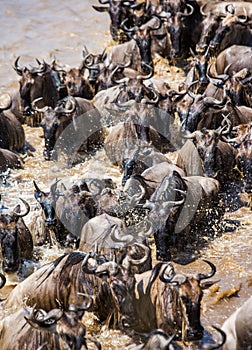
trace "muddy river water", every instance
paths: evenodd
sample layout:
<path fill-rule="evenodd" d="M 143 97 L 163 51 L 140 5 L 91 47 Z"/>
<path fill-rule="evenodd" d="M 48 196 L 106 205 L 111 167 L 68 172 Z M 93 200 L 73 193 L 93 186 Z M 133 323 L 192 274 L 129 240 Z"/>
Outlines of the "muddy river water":
<path fill-rule="evenodd" d="M 99 53 L 110 43 L 109 26 L 109 21 L 107 13 L 97 13 L 91 6 L 95 1 L 87 0 L 79 1 L 39 0 L 35 2 L 30 0 L 2 0 L 0 16 L 1 29 L 0 44 L 0 92 L 13 92 L 18 86 L 18 77 L 12 67 L 15 59 L 20 55 L 20 65 L 36 65 L 35 58 L 44 59 L 49 63 L 55 55 L 59 63 L 77 66 L 81 63 L 83 44 L 93 53 Z M 205 237 L 205 246 L 201 249 L 198 260 L 186 265 L 174 264 L 177 271 L 192 273 L 207 268 L 201 258 L 208 259 L 216 265 L 217 271 L 215 278 L 218 282 L 205 292 L 202 305 L 202 323 L 206 329 L 212 332 L 211 325 L 221 326 L 225 319 L 252 294 L 252 211 L 246 206 L 225 213 L 226 230 L 212 239 Z M 44 142 L 41 128 L 33 128 L 25 126 L 26 138 L 36 149 L 34 156 L 28 156 L 25 161 L 24 169 L 12 171 L 6 181 L 0 183 L 0 189 L 3 204 L 11 207 L 17 204 L 19 196 L 25 199 L 31 204 L 31 213 L 26 217 L 27 225 L 31 223 L 33 214 L 36 204 L 33 195 L 33 179 L 37 182 L 43 190 L 49 189 L 51 183 L 52 163 L 44 161 L 42 153 Z M 111 164 L 106 157 L 104 151 L 99 151 L 94 158 L 67 171 L 64 175 L 72 180 L 82 177 L 109 177 L 119 182 L 121 178 L 119 169 Z M 104 349 L 127 349 L 130 343 L 130 338 L 118 331 L 109 330 L 104 326 L 98 326 L 92 316 L 88 315 L 84 318 L 89 332 L 97 336 L 102 343 Z M 57 248 L 41 248 L 38 252 L 46 262 L 60 255 L 64 251 Z M 2 294 L 7 294 L 9 290 L 17 281 L 16 276 L 9 276 L 8 285 Z M 176 69 L 171 69 L 171 80 L 176 81 L 176 74 L 182 74 Z M 198 346 L 187 344 L 188 348 L 193 349 Z M 207 341 L 208 337 L 206 333 L 203 341 Z"/>

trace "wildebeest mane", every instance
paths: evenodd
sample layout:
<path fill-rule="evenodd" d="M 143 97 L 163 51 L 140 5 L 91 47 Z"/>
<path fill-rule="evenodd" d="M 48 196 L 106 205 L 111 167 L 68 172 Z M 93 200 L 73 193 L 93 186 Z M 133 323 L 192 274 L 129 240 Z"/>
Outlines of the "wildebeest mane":
<path fill-rule="evenodd" d="M 49 267 L 48 270 L 43 273 L 38 279 L 42 279 L 41 278 L 44 274 L 45 276 L 42 281 L 38 284 L 36 288 L 38 288 L 48 279 L 51 274 L 64 258 L 68 255 L 68 257 L 64 265 L 61 270 L 60 275 L 70 266 L 72 266 L 78 264 L 84 258 L 86 254 L 79 252 L 72 252 L 70 253 L 65 253 L 61 256 L 51 263 L 49 263 Z"/>

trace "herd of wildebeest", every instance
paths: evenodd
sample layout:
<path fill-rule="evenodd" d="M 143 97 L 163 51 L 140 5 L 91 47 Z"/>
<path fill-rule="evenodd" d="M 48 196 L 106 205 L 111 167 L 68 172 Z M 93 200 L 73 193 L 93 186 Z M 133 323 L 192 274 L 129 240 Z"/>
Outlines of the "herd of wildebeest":
<path fill-rule="evenodd" d="M 34 216 L 38 229 L 33 231 L 28 228 L 23 218 L 30 212 L 30 205 L 25 199 L 14 208 L 1 207 L 0 214 L 1 262 L 1 288 L 5 283 L 7 274 L 22 271 L 22 264 L 33 257 L 34 247 L 57 244 L 68 249 L 65 254 L 39 268 L 22 280 L 1 302 L 6 315 L 1 321 L 0 346 L 1 350 L 28 349 L 87 349 L 91 346 L 102 349 L 98 340 L 87 335 L 82 319 L 86 310 L 95 314 L 100 322 L 139 338 L 132 349 L 137 350 L 179 349 L 178 341 L 189 342 L 200 341 L 205 333 L 200 321 L 203 290 L 214 284 L 209 280 L 217 271 L 212 261 L 202 260 L 202 270 L 197 274 L 177 274 L 172 263 L 178 253 L 180 257 L 188 243 L 200 244 L 201 235 L 211 234 L 211 227 L 222 229 L 223 216 L 228 205 L 251 205 L 237 197 L 232 200 L 232 193 L 252 195 L 252 4 L 248 2 L 209 2 L 201 0 L 100 0 L 99 6 L 93 6 L 94 10 L 108 13 L 111 20 L 110 32 L 114 43 L 100 54 L 93 54 L 84 46 L 83 57 L 79 67 L 66 67 L 55 59 L 50 63 L 37 59 L 36 67 L 23 66 L 21 56 L 11 63 L 19 78 L 20 89 L 14 95 L 5 94 L 0 97 L 0 166 L 2 174 L 12 168 L 25 167 L 24 153 L 37 153 L 26 141 L 23 124 L 43 128 L 45 161 L 57 162 L 63 153 L 69 168 L 92 157 L 97 150 L 104 149 L 109 161 L 121 171 L 122 179 L 119 185 L 110 178 L 79 178 L 68 187 L 56 178 L 48 192 L 41 190 L 41 185 L 34 180 L 34 196 L 41 208 Z M 205 349 L 252 349 L 252 297 L 228 319 L 221 329 L 215 326 L 212 333 L 219 333 L 219 343 L 198 345 Z M 164 70 L 172 65 L 184 70 L 184 80 L 175 88 L 161 75 L 154 74 L 158 58 L 162 57 Z"/>

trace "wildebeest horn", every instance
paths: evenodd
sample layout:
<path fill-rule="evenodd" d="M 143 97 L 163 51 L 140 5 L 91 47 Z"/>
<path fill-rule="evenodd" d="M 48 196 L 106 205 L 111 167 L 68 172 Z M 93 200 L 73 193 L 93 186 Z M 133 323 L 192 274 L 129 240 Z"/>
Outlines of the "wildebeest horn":
<path fill-rule="evenodd" d="M 146 290 L 146 295 L 149 295 L 151 290 L 151 288 L 153 284 L 157 278 L 160 272 L 161 267 L 165 264 L 168 264 L 164 262 L 159 262 L 161 263 L 156 264 L 154 268 L 153 267 L 152 272 L 147 285 Z"/>
<path fill-rule="evenodd" d="M 105 4 L 109 4 L 109 0 L 104 0 L 106 1 L 100 0 L 98 0 L 100 4 L 105 5 Z"/>
<path fill-rule="evenodd" d="M 154 71 L 153 67 L 152 67 L 146 63 L 144 62 L 141 64 L 148 68 L 150 72 L 149 73 L 148 75 L 137 75 L 137 80 L 145 80 L 149 79 L 154 75 Z"/>
<path fill-rule="evenodd" d="M 200 273 L 197 275 L 197 279 L 200 281 L 204 279 L 207 279 L 213 277 L 216 272 L 216 268 L 214 264 L 211 262 L 207 260 L 203 259 L 204 262 L 208 264 L 211 268 L 211 269 L 210 273 L 206 274 Z"/>
<path fill-rule="evenodd" d="M 47 313 L 44 310 L 40 309 L 39 310 L 35 309 L 36 304 L 32 309 L 32 311 L 29 317 L 25 316 L 26 321 L 33 327 L 36 328 L 41 328 L 39 327 L 45 328 L 52 331 L 54 330 L 57 322 L 63 315 L 63 310 L 59 309 L 53 309 Z"/>
<path fill-rule="evenodd" d="M 220 132 L 220 136 L 221 135 L 229 134 L 231 132 L 232 128 L 232 124 L 230 120 L 231 119 L 228 119 L 229 114 L 230 116 L 230 112 L 227 116 L 223 114 L 222 113 L 223 121 L 221 122 L 221 126 L 222 126 L 219 132 Z"/>
<path fill-rule="evenodd" d="M 13 67 L 16 72 L 20 75 L 22 76 L 23 72 L 23 68 L 21 68 L 18 64 L 18 62 L 20 58 L 20 56 L 18 56 L 14 63 L 14 67 Z"/>
<path fill-rule="evenodd" d="M 206 3 L 200 6 L 200 12 L 203 16 L 207 16 L 209 14 L 205 12 L 204 13 L 204 9 L 205 9 L 207 5 L 207 1 Z"/>
<path fill-rule="evenodd" d="M 34 183 L 35 188 L 38 192 L 42 192 L 39 188 L 36 182 L 35 181 L 34 179 L 33 181 L 33 185 Z"/>
<path fill-rule="evenodd" d="M 212 345 L 208 345 L 204 346 L 204 350 L 211 350 L 218 349 L 222 347 L 222 345 L 224 345 L 226 341 L 226 333 L 221 329 L 213 325 L 212 326 L 213 328 L 218 331 L 221 335 L 221 341 L 219 343 Z"/>
<path fill-rule="evenodd" d="M 97 261 L 93 258 L 93 254 L 89 252 L 84 258 L 82 264 L 81 269 L 82 267 L 83 272 L 87 273 L 88 274 L 94 274 L 97 268 Z M 93 267 L 91 268 L 88 267 L 88 263 L 90 262 L 90 260 Z"/>
<path fill-rule="evenodd" d="M 214 76 L 211 72 L 212 63 L 211 65 L 210 63 L 207 69 L 207 77 L 211 83 L 215 86 L 220 87 L 222 87 L 225 83 L 230 77 L 227 73 L 229 68 L 230 68 L 231 64 L 228 65 L 225 69 L 224 74 L 216 76 Z"/>
<path fill-rule="evenodd" d="M 225 8 L 226 13 L 234 15 L 233 14 L 235 13 L 235 9 L 233 5 L 233 4 L 230 3 L 226 5 Z"/>
<path fill-rule="evenodd" d="M 199 80 L 196 80 L 192 82 L 188 85 L 186 90 L 189 96 L 194 100 L 196 98 L 197 94 L 195 94 L 191 91 L 190 90 L 191 87 L 199 82 Z"/>
<path fill-rule="evenodd" d="M 159 277 L 162 282 L 166 283 L 170 283 L 174 277 L 175 275 L 174 267 L 170 263 L 166 263 L 166 267 L 163 268 L 162 272 L 161 272 Z"/>
<path fill-rule="evenodd" d="M 87 68 L 91 68 L 92 64 L 93 66 L 94 59 L 93 55 L 90 53 L 88 53 L 88 55 L 87 53 L 83 59 L 83 67 Z M 91 57 L 91 61 L 89 63 L 88 61 Z"/>
<path fill-rule="evenodd" d="M 93 296 L 91 295 L 86 294 L 84 293 L 78 292 L 78 295 L 84 296 L 86 300 L 84 301 L 80 307 L 78 307 L 78 310 L 83 311 L 89 310 L 92 306 L 94 302 Z"/>
<path fill-rule="evenodd" d="M 127 28 L 125 24 L 128 20 L 128 18 L 126 18 L 126 20 L 125 18 L 121 24 L 121 28 L 126 32 L 132 33 L 138 30 L 139 28 L 138 26 L 130 27 L 132 28 Z"/>
<path fill-rule="evenodd" d="M 26 210 L 24 213 L 19 213 L 14 211 L 14 214 L 19 217 L 23 217 L 27 215 L 30 211 L 30 207 L 29 205 L 24 199 L 20 198 L 19 199 L 24 203 Z"/>
<path fill-rule="evenodd" d="M 50 106 L 46 106 L 42 108 L 38 108 L 36 105 L 36 102 L 43 100 L 43 97 L 40 97 L 35 99 L 31 102 L 31 106 L 33 110 L 40 112 L 45 112 L 48 108 Z"/>
<path fill-rule="evenodd" d="M 46 71 L 47 65 L 45 61 L 43 59 L 43 63 L 40 63 L 40 67 L 36 69 L 36 73 L 44 73 Z"/>
<path fill-rule="evenodd" d="M 193 139 L 200 135 L 200 131 L 197 130 L 192 133 L 190 133 L 182 134 L 182 137 L 186 139 Z"/>
<path fill-rule="evenodd" d="M 221 108 L 222 106 L 223 108 L 227 101 L 227 96 L 225 87 L 224 86 L 223 92 L 223 96 L 222 100 L 219 100 L 215 98 L 208 96 L 204 97 L 203 100 L 203 104 L 207 106 L 217 106 Z"/>
<path fill-rule="evenodd" d="M 55 108 L 55 112 L 59 113 L 70 114 L 74 112 L 76 108 L 76 105 L 75 100 L 73 96 L 67 96 L 67 99 L 65 101 L 65 107 L 58 106 Z"/>
<path fill-rule="evenodd" d="M 37 348 L 37 350 L 44 350 L 44 348 L 45 348 L 45 350 L 47 349 L 48 342 L 45 342 Z M 46 348 L 45 347 L 46 347 Z"/>
<path fill-rule="evenodd" d="M 136 104 L 137 102 L 133 99 L 131 99 L 125 102 L 121 103 L 120 103 L 116 101 L 114 102 L 118 108 L 123 110 L 125 113 L 125 108 L 127 109 Z"/>
<path fill-rule="evenodd" d="M 141 333 L 141 337 L 142 336 L 147 339 L 146 340 L 145 344 L 147 344 L 148 340 L 152 337 L 156 335 L 160 335 L 167 339 L 166 341 L 162 342 L 162 349 L 167 349 L 171 348 L 169 346 L 174 338 L 176 334 L 174 334 L 169 337 L 169 336 L 164 330 L 160 329 L 156 329 L 147 334 L 145 333 Z"/>
<path fill-rule="evenodd" d="M 106 262 L 98 266 L 95 272 L 95 274 L 99 276 L 100 277 L 102 277 L 102 275 L 114 276 L 115 275 L 118 273 L 119 267 L 117 263 L 113 261 L 108 261 L 110 262 Z"/>
<path fill-rule="evenodd" d="M 50 190 L 51 193 L 54 194 L 56 193 L 57 185 L 61 180 L 62 179 L 56 179 L 54 183 L 51 185 Z"/>
<path fill-rule="evenodd" d="M 133 1 L 133 4 L 130 4 L 130 8 L 133 9 L 138 9 L 145 4 L 145 0 L 141 2 L 141 3 Z"/>
<path fill-rule="evenodd" d="M 190 16 L 192 15 L 194 11 L 194 7 L 192 5 L 188 4 L 186 4 L 186 6 L 189 11 L 190 12 L 182 12 L 184 13 L 180 12 L 176 13 L 180 16 L 181 16 L 185 17 Z"/>
<path fill-rule="evenodd" d="M 134 248 L 134 246 L 137 246 L 143 249 L 144 255 L 143 257 L 139 259 L 135 259 L 130 256 L 134 254 L 134 251 L 127 254 L 127 259 L 130 264 L 135 265 L 140 265 L 144 264 L 147 260 L 150 254 L 150 249 L 144 244 L 140 244 L 142 243 L 135 242 L 133 246 L 130 247 L 130 249 Z"/>
<path fill-rule="evenodd" d="M 159 93 L 153 89 L 151 89 L 151 91 L 154 95 L 154 98 L 153 99 L 149 99 L 147 96 L 142 99 L 141 102 L 141 103 L 154 104 L 158 103 L 158 102 L 160 99 Z"/>
<path fill-rule="evenodd" d="M 244 14 L 243 18 L 242 16 L 236 16 L 236 20 L 241 23 L 246 23 L 248 21 L 249 17 L 248 17 L 246 9 L 243 7 Z"/>
<path fill-rule="evenodd" d="M 70 95 L 66 101 L 65 108 L 64 107 L 64 112 L 69 114 L 74 112 L 76 108 L 76 105 L 74 97 L 71 96 Z"/>
<path fill-rule="evenodd" d="M 116 224 L 114 224 L 111 229 L 111 238 L 114 242 L 123 243 L 126 245 L 127 245 L 131 244 L 134 240 L 134 238 L 131 234 L 127 235 L 123 234 L 121 237 L 119 234 L 118 225 Z"/>
<path fill-rule="evenodd" d="M 129 77 L 124 77 L 120 79 L 115 79 L 112 75 L 111 78 L 112 82 L 116 83 L 117 84 L 127 84 L 129 81 L 130 80 Z M 116 72 L 120 67 L 118 67 L 120 66 L 116 67 L 114 71 L 112 72 L 113 76 Z"/>
<path fill-rule="evenodd" d="M 0 285 L 0 289 L 3 288 L 6 282 L 6 278 L 1 272 L 0 274 L 0 278 L 1 280 Z"/>
<path fill-rule="evenodd" d="M 160 28 L 162 24 L 162 22 L 160 18 L 154 15 L 150 18 L 153 19 L 153 18 L 158 20 L 158 24 L 155 26 L 148 26 L 148 29 L 151 30 L 155 30 L 160 29 Z"/>

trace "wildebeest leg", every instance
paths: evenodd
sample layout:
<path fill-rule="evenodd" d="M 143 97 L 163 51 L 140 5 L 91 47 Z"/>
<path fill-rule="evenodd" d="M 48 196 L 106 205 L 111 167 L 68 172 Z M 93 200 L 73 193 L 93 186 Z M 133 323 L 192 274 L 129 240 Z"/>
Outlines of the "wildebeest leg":
<path fill-rule="evenodd" d="M 155 231 L 154 237 L 156 246 L 156 259 L 159 260 L 166 261 L 170 261 L 171 259 L 171 255 L 169 249 L 170 238 L 168 233 L 164 232 L 164 230 L 162 229 L 158 229 L 156 233 Z"/>

